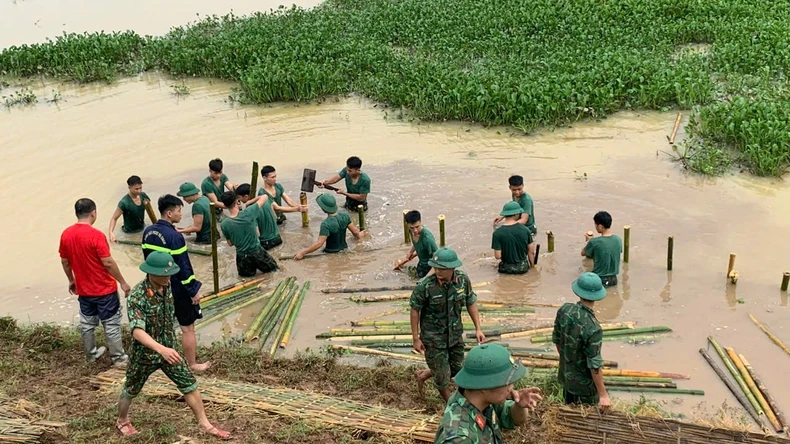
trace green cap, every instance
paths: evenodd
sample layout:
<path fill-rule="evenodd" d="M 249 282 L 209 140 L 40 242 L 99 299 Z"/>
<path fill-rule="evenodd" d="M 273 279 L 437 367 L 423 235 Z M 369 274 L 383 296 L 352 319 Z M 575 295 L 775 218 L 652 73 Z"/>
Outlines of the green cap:
<path fill-rule="evenodd" d="M 320 208 L 324 211 L 329 214 L 334 213 L 338 211 L 336 200 L 334 196 L 330 194 L 322 194 L 317 197 L 317 202 Z"/>
<path fill-rule="evenodd" d="M 503 208 L 499 215 L 504 217 L 518 215 L 524 212 L 520 205 L 516 201 L 511 201 L 506 203 Z"/>
<path fill-rule="evenodd" d="M 428 261 L 428 265 L 434 268 L 441 269 L 452 269 L 460 267 L 462 263 L 458 258 L 456 253 L 451 248 L 440 248 L 435 252 L 433 257 Z"/>
<path fill-rule="evenodd" d="M 607 294 L 606 290 L 603 286 L 601 279 L 598 275 L 590 272 L 585 272 L 577 279 L 572 284 L 573 292 L 579 297 L 586 300 L 597 301 L 603 299 Z"/>
<path fill-rule="evenodd" d="M 469 351 L 463 363 L 463 367 L 455 377 L 455 384 L 462 388 L 476 390 L 494 389 L 512 384 L 522 378 L 526 373 L 526 369 L 519 360 L 514 359 L 506 348 L 497 344 L 484 344 L 475 347 Z"/>
<path fill-rule="evenodd" d="M 154 251 L 149 254 L 145 261 L 140 265 L 139 269 L 145 273 L 156 276 L 171 276 L 176 274 L 180 271 L 180 267 L 174 263 L 174 261 L 171 255 L 167 253 L 159 251 Z"/>
<path fill-rule="evenodd" d="M 194 195 L 199 193 L 200 191 L 195 185 L 194 183 L 189 182 L 185 182 L 179 187 L 179 191 L 177 192 L 177 196 L 186 197 Z"/>

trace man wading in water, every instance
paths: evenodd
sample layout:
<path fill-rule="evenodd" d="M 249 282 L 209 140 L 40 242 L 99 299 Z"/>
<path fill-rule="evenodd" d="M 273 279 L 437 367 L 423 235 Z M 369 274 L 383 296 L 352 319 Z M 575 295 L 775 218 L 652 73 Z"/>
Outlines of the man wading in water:
<path fill-rule="evenodd" d="M 223 172 L 223 163 L 221 159 L 217 158 L 209 161 L 209 176 L 204 179 L 201 185 L 201 192 L 213 203 L 215 203 L 217 215 L 221 218 L 222 214 L 222 209 L 226 208 L 225 204 L 221 201 L 220 197 L 226 188 L 230 191 L 236 190 L 234 184 L 230 182 L 228 178 Z"/>
<path fill-rule="evenodd" d="M 419 211 L 413 210 L 405 214 L 405 219 L 408 225 L 411 234 L 412 246 L 406 256 L 407 261 L 412 259 L 416 256 L 420 259 L 416 267 L 416 275 L 419 279 L 424 277 L 430 272 L 431 266 L 427 264 L 438 249 L 435 239 L 431 232 L 421 224 L 421 215 Z"/>
<path fill-rule="evenodd" d="M 504 205 L 500 216 L 505 218 L 505 223 L 494 231 L 492 238 L 492 249 L 494 250 L 495 258 L 500 260 L 498 271 L 505 274 L 525 274 L 534 262 L 534 251 L 530 250 L 533 240 L 532 234 L 528 228 L 519 222 L 522 218 L 522 207 L 516 202 L 511 201 Z"/>
<path fill-rule="evenodd" d="M 285 193 L 284 188 L 281 184 L 277 182 L 277 174 L 275 168 L 270 165 L 263 166 L 260 172 L 263 179 L 263 185 L 256 194 L 261 195 L 265 193 L 268 196 L 272 206 L 276 212 L 276 221 L 277 225 L 284 223 L 286 219 L 285 213 L 300 212 L 304 213 L 308 211 L 308 207 L 300 205 L 293 201 L 287 193 Z M 283 200 L 287 205 L 283 206 Z"/>
<path fill-rule="evenodd" d="M 259 196 L 248 202 L 248 206 L 242 211 L 239 208 L 238 197 L 234 191 L 227 191 L 221 195 L 221 199 L 230 213 L 229 217 L 224 219 L 221 224 L 221 230 L 229 245 L 236 247 L 236 264 L 239 277 L 253 277 L 258 270 L 265 273 L 276 271 L 278 267 L 276 262 L 261 246 L 257 226 L 257 222 L 263 206 L 268 200 L 268 196 Z"/>
<path fill-rule="evenodd" d="M 350 217 L 347 213 L 338 213 L 338 209 L 336 199 L 331 194 L 322 194 L 317 197 L 317 202 L 320 208 L 327 214 L 327 218 L 322 222 L 319 232 L 319 236 L 315 243 L 304 250 L 297 253 L 294 257 L 295 260 L 302 260 L 304 256 L 317 250 L 322 246 L 326 245 L 324 253 L 337 253 L 348 248 L 346 240 L 346 230 L 349 229 L 356 238 L 364 238 L 365 232 L 360 230 L 352 221 Z"/>
<path fill-rule="evenodd" d="M 180 186 L 177 195 L 183 198 L 186 203 L 192 204 L 192 209 L 193 225 L 185 228 L 176 228 L 178 232 L 187 235 L 196 233 L 195 244 L 211 244 L 210 200 L 205 196 L 201 196 L 200 191 L 192 182 L 186 182 Z"/>
<path fill-rule="evenodd" d="M 534 240 L 537 234 L 537 229 L 535 224 L 534 205 L 531 196 L 524 191 L 524 180 L 522 176 L 518 175 L 513 175 L 508 179 L 509 185 L 509 189 L 512 195 L 512 200 L 518 203 L 522 210 L 522 215 L 518 222 L 526 226 L 530 231 Z M 534 257 L 536 246 L 534 242 L 530 244 L 530 252 L 532 257 Z M 494 221 L 494 226 L 506 218 L 499 216 Z"/>
<path fill-rule="evenodd" d="M 276 215 L 272 207 L 272 198 L 269 196 L 264 202 L 256 220 L 260 244 L 263 249 L 267 251 L 272 249 L 282 244 L 282 240 L 277 225 Z M 247 207 L 256 203 L 258 199 L 250 199 L 251 188 L 249 184 L 244 183 L 237 187 L 237 194 L 240 203 Z M 263 197 L 263 192 L 258 194 Z"/>
<path fill-rule="evenodd" d="M 139 176 L 133 175 L 127 179 L 128 193 L 119 202 L 111 218 L 109 226 L 109 238 L 111 242 L 117 242 L 114 232 L 118 219 L 123 216 L 122 232 L 126 233 L 136 233 L 142 231 L 145 226 L 145 217 L 146 213 L 145 202 L 150 200 L 149 196 L 142 191 L 143 182 Z"/>
<path fill-rule="evenodd" d="M 176 349 L 176 336 L 174 328 L 174 300 L 170 289 L 171 279 L 180 273 L 179 267 L 168 253 L 154 250 L 138 268 L 146 274 L 146 278 L 135 286 L 127 298 L 129 325 L 133 338 L 131 356 L 119 402 L 119 413 L 116 423 L 116 428 L 123 436 L 130 436 L 138 433 L 131 423 L 129 412 L 133 400 L 141 391 L 148 377 L 160 369 L 176 385 L 204 431 L 209 434 L 220 439 L 228 440 L 232 437 L 229 432 L 220 429 L 211 424 L 207 418 L 196 380 L 189 368 Z"/>
<path fill-rule="evenodd" d="M 146 228 L 142 240 L 142 250 L 145 259 L 155 251 L 168 253 L 178 266 L 179 272 L 171 276 L 171 284 L 175 314 L 182 332 L 182 342 L 185 356 L 190 369 L 197 372 L 204 371 L 210 367 L 211 363 L 197 363 L 196 356 L 197 343 L 194 325 L 195 321 L 202 318 L 202 312 L 199 304 L 200 300 L 198 293 L 203 284 L 195 277 L 190 261 L 185 240 L 182 234 L 178 232 L 174 225 L 181 221 L 183 203 L 179 198 L 172 195 L 167 194 L 159 198 L 158 203 L 160 218 L 157 223 Z"/>
<path fill-rule="evenodd" d="M 585 233 L 586 246 L 581 250 L 581 256 L 593 259 L 594 265 L 592 272 L 599 276 L 604 286 L 608 287 L 617 285 L 617 275 L 619 274 L 620 262 L 620 256 L 622 252 L 622 241 L 619 236 L 613 235 L 611 231 L 612 219 L 611 215 L 605 211 L 601 211 L 595 214 L 594 219 L 595 229 L 601 235 L 598 237 L 593 237 Z"/>
<path fill-rule="evenodd" d="M 446 403 L 449 399 L 451 394 L 449 387 L 451 379 L 460 371 L 464 360 L 465 346 L 463 336 L 462 309 L 466 309 L 475 326 L 475 332 L 478 343 L 485 342 L 485 336 L 481 330 L 478 309 L 476 303 L 477 297 L 473 290 L 469 278 L 463 271 L 457 270 L 462 264 L 453 250 L 448 248 L 440 248 L 428 263 L 434 270 L 435 274 L 429 275 L 418 282 L 410 298 L 410 321 L 414 351 L 424 354 L 429 370 L 418 370 L 414 373 L 418 383 L 418 392 L 422 395 L 424 382 L 433 376 L 435 385 Z"/>
<path fill-rule="evenodd" d="M 92 227 L 97 217 L 96 205 L 91 199 L 83 198 L 74 203 L 77 223 L 66 229 L 61 236 L 59 250 L 63 269 L 68 279 L 69 293 L 78 295 L 80 311 L 80 326 L 84 349 L 89 362 L 94 362 L 106 352 L 105 347 L 96 347 L 95 328 L 101 323 L 104 328 L 111 359 L 114 365 L 124 365 L 128 359 L 123 348 L 121 332 L 122 315 L 117 287 L 119 283 L 126 296 L 129 296 L 130 288 L 112 257 L 107 240 L 102 232 Z"/>
<path fill-rule="evenodd" d="M 322 182 L 321 186 L 334 184 L 338 182 L 342 179 L 345 179 L 346 191 L 339 190 L 335 193 L 346 196 L 344 207 L 351 211 L 357 211 L 359 205 L 363 205 L 365 212 L 368 208 L 367 203 L 367 197 L 370 192 L 371 182 L 369 176 L 365 173 L 361 172 L 362 162 L 359 157 L 353 156 L 347 159 L 346 167 L 330 178 Z"/>

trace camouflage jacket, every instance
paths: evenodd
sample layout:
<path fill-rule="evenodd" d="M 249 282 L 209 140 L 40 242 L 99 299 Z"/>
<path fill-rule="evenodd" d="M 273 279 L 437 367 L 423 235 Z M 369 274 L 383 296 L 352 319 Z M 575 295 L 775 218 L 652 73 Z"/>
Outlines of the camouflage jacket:
<path fill-rule="evenodd" d="M 491 405 L 481 412 L 457 390 L 449 400 L 438 429 L 434 444 L 454 443 L 461 444 L 499 444 L 504 442 L 501 429 L 513 429 L 515 424 L 510 411 L 515 402 L 507 401 L 502 405 Z"/>
<path fill-rule="evenodd" d="M 460 270 L 455 270 L 454 281 L 441 285 L 435 275 L 429 275 L 419 281 L 412 293 L 410 300 L 411 308 L 420 312 L 420 338 L 426 347 L 439 348 L 448 348 L 463 342 L 462 310 L 475 303 L 477 299 L 468 276 Z"/>
<path fill-rule="evenodd" d="M 175 348 L 177 341 L 174 327 L 175 319 L 173 298 L 170 286 L 166 287 L 164 294 L 157 293 L 146 278 L 133 288 L 127 299 L 127 312 L 130 324 L 130 332 L 139 327 L 157 342 L 166 347 Z M 146 347 L 137 341 L 133 339 L 131 357 L 135 363 L 146 364 L 155 364 L 163 362 L 163 358 L 156 352 Z"/>
<path fill-rule="evenodd" d="M 577 396 L 594 396 L 597 392 L 590 369 L 602 368 L 603 362 L 601 354 L 602 338 L 602 329 L 592 310 L 579 302 L 575 304 L 566 303 L 558 310 L 554 325 L 553 336 L 553 343 L 558 346 L 560 356 L 558 376 L 558 380 L 565 390 Z"/>

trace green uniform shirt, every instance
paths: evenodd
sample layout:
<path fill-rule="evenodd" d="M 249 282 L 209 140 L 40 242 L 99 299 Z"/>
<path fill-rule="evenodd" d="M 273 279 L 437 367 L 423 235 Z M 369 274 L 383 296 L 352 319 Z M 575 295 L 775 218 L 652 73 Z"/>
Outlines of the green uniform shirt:
<path fill-rule="evenodd" d="M 524 212 L 529 215 L 529 217 L 526 226 L 534 233 L 536 229 L 535 224 L 534 208 L 534 204 L 532 198 L 527 193 L 523 193 L 521 197 L 517 199 L 512 199 L 519 204 Z"/>
<path fill-rule="evenodd" d="M 603 368 L 603 362 L 601 354 L 602 338 L 603 334 L 602 329 L 592 310 L 579 302 L 575 304 L 565 303 L 558 311 L 555 320 L 552 341 L 558 346 L 560 355 L 558 377 L 560 384 L 570 393 L 579 396 L 594 396 L 597 392 L 590 369 Z"/>
<path fill-rule="evenodd" d="M 201 191 L 204 196 L 210 193 L 214 194 L 218 202 L 220 197 L 224 191 L 226 182 L 230 179 L 223 173 L 221 176 L 219 186 L 216 185 L 210 177 L 206 177 L 203 181 L 201 185 Z"/>
<path fill-rule="evenodd" d="M 511 225 L 505 225 L 501 226 L 494 231 L 492 238 L 492 249 L 501 251 L 501 262 L 508 264 L 520 264 L 527 260 L 527 246 L 533 242 L 532 235 L 529 228 L 519 223 Z"/>
<path fill-rule="evenodd" d="M 258 196 L 265 194 L 269 197 L 269 201 L 273 201 L 275 203 L 279 206 L 282 206 L 282 196 L 284 193 L 284 187 L 279 183 L 275 183 L 275 195 L 272 195 L 267 191 L 263 187 L 258 190 Z M 276 213 L 277 217 L 281 216 L 282 212 L 278 211 Z"/>
<path fill-rule="evenodd" d="M 140 197 L 141 201 L 140 205 L 135 204 L 130 195 L 126 194 L 118 203 L 118 207 L 122 212 L 123 220 L 122 231 L 126 233 L 134 233 L 143 230 L 145 226 L 145 221 L 146 211 L 144 203 L 146 200 L 150 200 L 147 194 L 141 191 Z"/>
<path fill-rule="evenodd" d="M 206 196 L 201 196 L 192 204 L 192 216 L 201 215 L 203 219 L 200 231 L 196 235 L 196 242 L 201 243 L 211 243 L 211 236 L 210 201 Z"/>
<path fill-rule="evenodd" d="M 262 209 L 257 204 L 253 204 L 238 213 L 236 217 L 227 217 L 221 223 L 221 229 L 223 234 L 236 248 L 237 253 L 250 253 L 254 252 L 260 248 L 260 242 L 256 228 L 258 223 L 257 219 Z"/>
<path fill-rule="evenodd" d="M 350 216 L 346 213 L 340 212 L 333 216 L 329 216 L 322 222 L 320 227 L 319 236 L 327 236 L 327 238 L 324 251 L 328 253 L 335 253 L 344 250 L 348 248 L 346 240 L 346 232 L 348 225 L 352 223 Z"/>
<path fill-rule="evenodd" d="M 169 348 L 176 348 L 177 341 L 174 326 L 176 321 L 173 298 L 170 286 L 165 287 L 164 294 L 157 293 L 146 278 L 134 287 L 127 298 L 127 313 L 129 320 L 129 327 L 132 332 L 137 328 L 142 329 L 158 343 Z M 131 359 L 136 365 L 143 364 L 160 364 L 165 362 L 161 355 L 143 345 L 134 339 L 132 343 Z"/>
<path fill-rule="evenodd" d="M 590 239 L 585 247 L 584 251 L 586 256 L 594 260 L 594 267 L 592 272 L 600 276 L 615 276 L 619 274 L 620 264 L 620 257 L 622 250 L 622 241 L 620 237 L 615 234 L 610 236 L 599 236 Z"/>
<path fill-rule="evenodd" d="M 370 194 L 371 181 L 369 177 L 366 173 L 362 172 L 356 183 L 352 183 L 351 177 L 347 174 L 347 170 L 344 168 L 337 173 L 341 176 L 340 177 L 345 179 L 346 192 L 354 194 Z"/>
<path fill-rule="evenodd" d="M 462 395 L 460 391 L 456 391 L 451 397 L 448 402 L 438 429 L 434 444 L 499 444 L 504 443 L 501 429 L 515 429 L 515 422 L 510 410 L 515 403 L 512 399 L 507 401 L 502 405 L 490 405 L 482 413 Z"/>
<path fill-rule="evenodd" d="M 271 199 L 268 199 L 261 208 L 261 209 L 256 220 L 258 229 L 260 234 L 259 241 L 264 242 L 275 240 L 280 238 L 280 233 L 277 224 L 275 213 L 272 207 L 272 203 Z M 255 203 L 253 206 L 257 206 Z"/>
<path fill-rule="evenodd" d="M 419 240 L 415 242 L 412 237 L 412 243 L 419 260 L 418 266 L 427 266 L 427 263 L 438 249 L 435 239 L 431 232 L 427 228 L 423 227 L 422 231 L 419 237 Z"/>
<path fill-rule="evenodd" d="M 443 349 L 452 347 L 463 342 L 462 310 L 476 302 L 477 298 L 470 281 L 465 272 L 456 269 L 453 281 L 440 285 L 436 275 L 427 276 L 419 281 L 412 293 L 410 300 L 411 308 L 420 312 L 420 338 L 426 347 L 439 348 Z"/>

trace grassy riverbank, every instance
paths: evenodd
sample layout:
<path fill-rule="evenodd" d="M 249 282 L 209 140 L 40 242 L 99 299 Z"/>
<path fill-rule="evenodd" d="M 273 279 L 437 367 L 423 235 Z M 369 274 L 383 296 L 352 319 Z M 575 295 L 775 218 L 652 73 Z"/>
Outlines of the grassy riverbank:
<path fill-rule="evenodd" d="M 247 17 L 207 18 L 191 26 L 173 29 L 166 37 L 141 37 L 134 33 L 70 35 L 45 44 L 9 48 L 0 53 L 0 73 L 9 76 L 51 76 L 88 83 L 156 68 L 176 76 L 203 76 L 239 81 L 238 100 L 254 103 L 313 99 L 328 95 L 359 93 L 397 108 L 406 107 L 414 117 L 429 120 L 458 119 L 494 125 L 511 125 L 526 132 L 543 125 L 566 125 L 585 118 L 599 118 L 621 109 L 694 108 L 690 133 L 692 142 L 678 150 L 688 168 L 707 174 L 720 174 L 737 162 L 758 175 L 781 175 L 790 158 L 790 105 L 786 102 L 790 61 L 790 3 L 741 0 L 690 1 L 686 0 L 547 1 L 483 0 L 333 0 L 312 10 L 288 9 Z"/>

